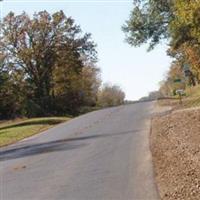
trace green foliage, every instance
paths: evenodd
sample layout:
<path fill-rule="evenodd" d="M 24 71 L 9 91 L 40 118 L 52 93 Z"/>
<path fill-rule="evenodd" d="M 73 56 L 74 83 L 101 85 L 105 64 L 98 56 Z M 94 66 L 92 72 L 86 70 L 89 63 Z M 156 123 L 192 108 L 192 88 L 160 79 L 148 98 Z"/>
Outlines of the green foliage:
<path fill-rule="evenodd" d="M 153 48 L 155 45 L 159 43 L 161 39 L 164 39 L 169 37 L 168 25 L 172 20 L 174 17 L 172 10 L 173 1 L 171 0 L 165 1 L 167 0 L 145 0 L 141 1 L 135 0 L 134 3 L 134 7 L 129 19 L 122 28 L 126 35 L 126 39 L 128 43 L 134 46 L 140 46 L 140 45 L 148 42 L 150 43 L 149 50 Z"/>
<path fill-rule="evenodd" d="M 171 45 L 175 46 L 176 48 L 186 42 L 200 44 L 200 0 L 191 1 L 185 0 L 175 0 L 177 1 L 169 0 L 140 0 L 142 1 L 134 0 L 134 7 L 129 19 L 123 27 L 128 43 L 134 46 L 138 46 L 145 43 L 150 42 L 150 50 L 163 39 L 171 39 Z"/>
<path fill-rule="evenodd" d="M 75 24 L 74 20 L 70 17 L 66 17 L 62 11 L 57 12 L 52 15 L 45 11 L 35 13 L 33 17 L 29 17 L 25 12 L 20 15 L 15 15 L 12 11 L 3 19 L 0 25 L 1 30 L 0 41 L 0 55 L 1 60 L 0 79 L 0 118 L 13 117 L 20 115 L 24 115 L 29 117 L 34 116 L 50 116 L 56 114 L 60 114 L 69 113 L 73 114 L 78 112 L 79 108 L 84 105 L 96 104 L 96 99 L 97 91 L 99 86 L 98 69 L 95 65 L 97 58 L 94 42 L 91 39 L 91 35 L 87 33 L 83 35 L 81 28 Z M 85 72 L 90 70 L 90 74 Z"/>
<path fill-rule="evenodd" d="M 163 39 L 167 39 L 169 42 L 169 47 L 168 54 L 175 58 L 176 66 L 178 62 L 179 69 L 183 71 L 184 64 L 188 64 L 190 67 L 190 74 L 188 78 L 189 84 L 193 86 L 200 83 L 200 14 L 200 0 L 194 0 L 190 1 L 186 0 L 134 0 L 134 7 L 132 11 L 129 19 L 123 27 L 123 31 L 125 32 L 127 41 L 130 44 L 134 46 L 139 46 L 145 43 L 149 43 L 149 50 L 150 50 Z M 168 72 L 167 76 L 168 78 L 162 82 L 161 90 L 165 91 L 168 95 L 176 88 L 171 80 L 175 76 Z M 171 64 L 170 72 L 174 72 L 174 63 Z"/>
<path fill-rule="evenodd" d="M 200 45 L 200 0 L 191 1 L 183 0 L 176 0 L 174 4 L 174 13 L 176 17 L 169 25 L 172 41 L 171 39 L 171 44 L 174 48 L 178 48 L 185 43 L 187 43 L 190 45 Z"/>
<path fill-rule="evenodd" d="M 3 118 L 14 117 L 20 115 L 23 108 L 23 104 L 25 91 L 24 82 L 22 79 L 21 73 L 20 70 L 17 70 L 16 73 L 12 73 L 4 69 L 2 70 L 0 70 L 0 119 Z"/>

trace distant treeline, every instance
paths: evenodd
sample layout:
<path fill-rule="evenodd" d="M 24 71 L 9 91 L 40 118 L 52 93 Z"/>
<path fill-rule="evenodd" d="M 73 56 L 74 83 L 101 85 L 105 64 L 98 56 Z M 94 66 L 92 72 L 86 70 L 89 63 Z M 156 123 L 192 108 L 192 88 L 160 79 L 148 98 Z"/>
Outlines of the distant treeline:
<path fill-rule="evenodd" d="M 19 117 L 24 116 L 29 117 L 59 115 L 76 115 L 90 108 L 108 106 L 118 105 L 123 103 L 125 95 L 119 86 L 105 85 L 101 86 L 100 70 L 96 65 L 97 59 L 96 44 L 92 41 L 90 33 L 83 34 L 80 26 L 76 25 L 74 21 L 71 17 L 67 17 L 62 11 L 57 12 L 52 15 L 45 11 L 41 11 L 30 17 L 26 12 L 16 16 L 13 12 L 8 13 L 2 20 L 0 24 L 1 33 L 0 36 L 0 119 Z"/>

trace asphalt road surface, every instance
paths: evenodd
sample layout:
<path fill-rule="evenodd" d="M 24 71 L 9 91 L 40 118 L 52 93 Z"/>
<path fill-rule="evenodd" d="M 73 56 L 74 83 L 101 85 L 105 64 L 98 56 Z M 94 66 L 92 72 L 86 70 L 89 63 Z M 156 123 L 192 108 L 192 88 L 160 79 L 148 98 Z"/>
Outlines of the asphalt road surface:
<path fill-rule="evenodd" d="M 153 200 L 159 199 L 154 181 L 151 157 L 149 145 L 150 118 L 154 111 L 154 103 L 138 103 L 136 104 L 117 107 L 93 112 L 74 119 L 66 123 L 61 124 L 38 135 L 4 148 L 0 148 L 0 200 L 49 200 L 53 199 L 60 200 Z"/>

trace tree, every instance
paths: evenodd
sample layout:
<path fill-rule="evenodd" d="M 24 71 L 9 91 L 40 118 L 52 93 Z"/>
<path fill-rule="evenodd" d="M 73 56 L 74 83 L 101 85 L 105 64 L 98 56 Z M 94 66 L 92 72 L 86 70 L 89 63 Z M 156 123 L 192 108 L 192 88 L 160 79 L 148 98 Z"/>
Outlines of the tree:
<path fill-rule="evenodd" d="M 169 25 L 170 34 L 171 40 L 171 46 L 177 49 L 186 43 L 191 46 L 195 45 L 199 45 L 200 47 L 200 0 L 195 0 L 191 1 L 185 0 L 176 0 L 173 5 L 174 9 L 173 8 L 175 17 L 176 16 L 171 22 Z"/>
<path fill-rule="evenodd" d="M 26 90 L 24 82 L 22 75 L 21 70 L 18 70 L 14 73 L 12 73 L 6 70 L 2 64 L 0 67 L 0 119 L 12 117 L 20 116 L 22 113 L 24 109 L 23 105 L 24 101 L 24 95 L 26 92 Z"/>
<path fill-rule="evenodd" d="M 173 0 L 134 0 L 134 7 L 131 13 L 129 20 L 127 20 L 125 24 L 122 28 L 126 35 L 126 39 L 129 44 L 135 46 L 140 46 L 140 45 L 145 43 L 150 42 L 149 50 L 153 48 L 154 46 L 160 42 L 160 40 L 168 38 L 170 34 L 169 31 L 169 25 L 174 18 L 173 9 Z"/>
<path fill-rule="evenodd" d="M 175 9 L 175 14 L 177 17 L 177 19 L 172 21 L 170 25 L 171 39 L 170 45 L 171 47 L 171 51 L 173 51 L 173 56 L 177 58 L 177 57 L 181 58 L 182 62 L 190 65 L 192 73 L 193 73 L 198 83 L 200 82 L 200 57 L 199 59 L 200 51 L 200 0 L 192 1 L 181 0 L 177 0 L 174 5 Z"/>
<path fill-rule="evenodd" d="M 184 74 L 182 67 L 182 66 L 179 62 L 175 61 L 174 61 L 170 67 L 170 68 L 166 75 L 165 80 L 162 81 L 160 85 L 160 91 L 163 96 L 171 96 L 176 94 L 176 90 L 181 89 L 185 89 L 187 83 Z"/>
<path fill-rule="evenodd" d="M 101 85 L 100 73 L 100 69 L 93 65 L 94 64 L 88 63 L 86 67 L 84 67 L 82 71 L 81 86 L 81 91 L 85 92 L 83 94 L 84 100 L 84 104 L 88 106 L 95 106 L 97 102 L 97 97 L 100 85 Z"/>
<path fill-rule="evenodd" d="M 98 90 L 101 82 L 99 76 L 99 70 L 96 66 L 91 63 L 89 65 L 89 63 L 83 67 L 81 72 L 78 75 L 72 71 L 62 71 L 58 70 L 55 74 L 55 93 L 54 93 L 57 106 L 57 110 L 61 110 L 65 109 L 70 113 L 74 114 L 78 114 L 81 107 L 84 106 L 94 106 L 96 105 L 97 97 Z"/>
<path fill-rule="evenodd" d="M 126 39 L 129 44 L 135 46 L 139 46 L 145 43 L 150 43 L 149 50 L 150 50 L 163 39 L 168 39 L 170 47 L 168 51 L 169 55 L 175 58 L 177 62 L 182 66 L 186 64 L 190 65 L 190 79 L 191 85 L 195 85 L 195 78 L 199 84 L 200 82 L 200 62 L 199 58 L 200 52 L 200 0 L 194 0 L 190 1 L 186 0 L 134 0 L 134 7 L 129 19 L 122 28 L 126 35 Z M 170 85 L 166 79 L 167 85 Z"/>
<path fill-rule="evenodd" d="M 0 25 L 1 31 L 0 40 L 1 54 L 5 56 L 4 65 L 9 75 L 17 73 L 20 70 L 22 78 L 29 90 L 27 93 L 27 108 L 33 107 L 39 111 L 35 115 L 45 115 L 58 112 L 55 109 L 57 108 L 56 101 L 59 97 L 63 97 L 63 92 L 60 88 L 65 88 L 65 92 L 67 89 L 67 98 L 65 95 L 65 105 L 69 101 L 76 101 L 77 97 L 77 93 L 72 88 L 76 79 L 77 81 L 81 75 L 86 62 L 95 63 L 97 58 L 96 55 L 95 44 L 91 39 L 91 35 L 87 33 L 83 35 L 80 27 L 76 25 L 73 19 L 66 17 L 62 10 L 51 15 L 47 11 L 36 12 L 31 19 L 25 12 L 20 15 L 16 15 L 11 11 L 2 21 Z M 69 103 L 68 107 L 72 106 L 70 109 L 73 110 L 74 106 Z M 66 112 L 67 110 L 62 110 L 62 112 Z"/>
<path fill-rule="evenodd" d="M 191 73 L 190 74 L 192 79 L 196 79 L 196 82 L 199 83 L 200 81 L 200 56 L 199 58 L 200 52 L 200 48 L 197 46 L 188 45 L 186 42 L 185 44 L 182 44 L 178 49 L 174 49 L 172 46 L 168 51 L 168 54 L 176 59 L 176 63 L 177 61 L 182 67 L 183 69 L 185 64 L 189 66 L 190 69 L 189 69 Z M 194 85 L 195 85 L 195 83 L 191 84 Z M 194 80 L 193 82 L 195 82 Z"/>
<path fill-rule="evenodd" d="M 138 46 L 142 44 L 146 43 L 150 41 L 150 50 L 163 39 L 171 39 L 171 45 L 177 48 L 186 42 L 199 44 L 200 40 L 200 0 L 189 1 L 187 0 L 134 0 L 134 7 L 129 19 L 122 28 L 126 35 L 128 43 L 134 46 Z"/>
<path fill-rule="evenodd" d="M 104 84 L 102 88 L 99 92 L 98 97 L 98 104 L 103 107 L 115 106 L 120 105 L 124 103 L 125 95 L 125 94 L 119 86 L 115 85 Z"/>

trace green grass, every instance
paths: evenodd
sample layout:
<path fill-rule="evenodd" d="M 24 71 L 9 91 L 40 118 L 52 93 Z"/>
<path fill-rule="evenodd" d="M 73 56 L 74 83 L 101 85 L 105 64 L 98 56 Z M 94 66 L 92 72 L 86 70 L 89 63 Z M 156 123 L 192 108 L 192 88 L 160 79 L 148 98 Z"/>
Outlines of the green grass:
<path fill-rule="evenodd" d="M 58 124 L 69 120 L 71 118 L 61 117 L 46 117 L 44 118 L 39 118 L 25 119 L 14 121 L 5 121 L 0 123 L 0 146 L 4 146 L 15 142 L 21 140 L 25 138 L 33 135 L 50 128 Z"/>

